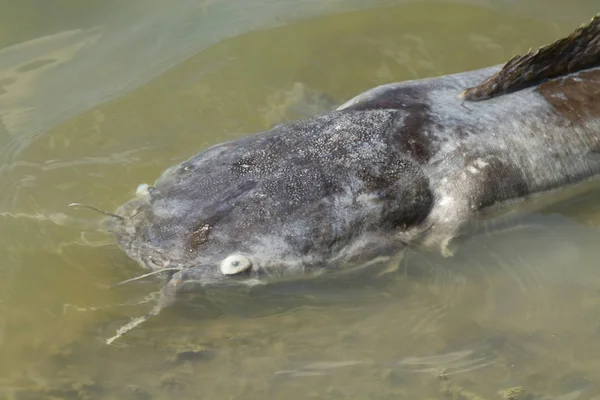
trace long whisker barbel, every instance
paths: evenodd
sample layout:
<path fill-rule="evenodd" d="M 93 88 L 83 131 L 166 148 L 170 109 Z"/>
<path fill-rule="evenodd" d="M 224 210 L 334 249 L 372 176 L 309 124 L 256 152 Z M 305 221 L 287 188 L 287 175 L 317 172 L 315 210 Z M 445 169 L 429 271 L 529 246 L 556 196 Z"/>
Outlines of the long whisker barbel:
<path fill-rule="evenodd" d="M 116 218 L 122 221 L 126 220 L 125 219 L 124 217 L 119 215 L 102 210 L 95 207 L 80 203 L 71 203 L 67 206 L 72 207 L 81 207 L 89 209 L 100 213 L 108 216 Z"/>
<path fill-rule="evenodd" d="M 116 340 L 129 332 L 154 316 L 157 316 L 163 309 L 172 305 L 175 301 L 176 290 L 179 283 L 180 282 L 171 280 L 165 285 L 163 287 L 160 292 L 160 296 L 156 305 L 146 315 L 132 319 L 130 322 L 118 329 L 116 335 L 106 340 L 106 344 L 110 345 Z M 165 268 L 133 279 L 139 279 L 139 278 L 161 272 L 167 270 L 181 270 L 184 268 Z"/>
<path fill-rule="evenodd" d="M 170 267 L 172 268 L 165 268 L 155 271 L 134 277 L 117 283 L 110 286 L 109 287 L 109 288 L 113 288 L 119 286 L 142 279 L 146 278 L 147 277 L 159 274 L 166 271 L 180 271 L 184 268 Z"/>

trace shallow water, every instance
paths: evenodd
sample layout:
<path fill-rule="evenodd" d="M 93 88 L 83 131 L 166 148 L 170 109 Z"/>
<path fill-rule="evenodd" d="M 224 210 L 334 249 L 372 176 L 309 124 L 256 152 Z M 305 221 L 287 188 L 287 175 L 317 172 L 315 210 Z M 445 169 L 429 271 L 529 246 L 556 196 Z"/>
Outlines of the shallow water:
<path fill-rule="evenodd" d="M 379 276 L 372 274 L 203 293 L 165 311 L 109 346 L 104 343 L 119 327 L 151 309 L 159 283 L 146 281 L 108 290 L 108 285 L 142 273 L 98 227 L 98 216 L 89 211 L 66 207 L 74 201 L 112 210 L 132 196 L 138 183 L 151 183 L 162 170 L 215 143 L 267 128 L 276 123 L 326 109 L 374 85 L 461 71 L 503 62 L 515 54 L 556 39 L 599 12 L 595 1 L 449 1 L 436 3 L 388 1 L 258 1 L 102 2 L 11 0 L 0 4 L 0 186 L 0 369 L 0 399 L 135 399 L 190 398 L 246 399 L 263 398 L 384 399 L 501 398 L 500 390 L 521 385 L 532 398 L 600 399 L 600 273 L 597 269 L 600 213 L 597 194 L 527 219 L 519 226 L 469 240 L 453 259 L 411 252 L 397 271 Z"/>

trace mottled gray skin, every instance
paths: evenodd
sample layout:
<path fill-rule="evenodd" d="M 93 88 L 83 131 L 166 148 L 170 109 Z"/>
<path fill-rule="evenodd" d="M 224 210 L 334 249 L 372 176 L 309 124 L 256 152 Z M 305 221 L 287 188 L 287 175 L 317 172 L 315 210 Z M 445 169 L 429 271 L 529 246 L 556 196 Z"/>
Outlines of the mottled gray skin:
<path fill-rule="evenodd" d="M 277 126 L 266 132 L 215 146 L 164 172 L 151 190 L 140 190 L 137 197 L 116 211 L 126 219 L 113 222 L 111 228 L 119 245 L 131 257 L 153 271 L 167 266 L 184 268 L 170 280 L 175 287 L 189 281 L 210 284 L 246 281 L 257 278 L 315 273 L 369 260 L 380 254 L 394 255 L 411 245 L 449 254 L 449 244 L 474 220 L 482 217 L 487 210 L 500 208 L 535 195 L 579 183 L 600 174 L 600 70 L 589 70 L 484 101 L 463 103 L 458 93 L 497 72 L 499 66 L 443 77 L 385 85 L 363 93 L 333 112 Z M 251 261 L 251 268 L 237 275 L 224 275 L 218 267 L 223 259 L 231 254 L 241 254 Z"/>

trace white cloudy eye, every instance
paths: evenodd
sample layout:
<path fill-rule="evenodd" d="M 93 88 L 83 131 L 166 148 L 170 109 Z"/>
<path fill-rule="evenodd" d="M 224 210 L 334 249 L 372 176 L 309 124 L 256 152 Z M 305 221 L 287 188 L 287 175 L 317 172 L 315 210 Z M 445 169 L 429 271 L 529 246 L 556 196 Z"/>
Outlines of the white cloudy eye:
<path fill-rule="evenodd" d="M 226 258 L 221 262 L 220 267 L 221 272 L 225 275 L 234 275 L 246 271 L 252 267 L 251 261 L 247 258 L 241 255 L 231 255 Z"/>

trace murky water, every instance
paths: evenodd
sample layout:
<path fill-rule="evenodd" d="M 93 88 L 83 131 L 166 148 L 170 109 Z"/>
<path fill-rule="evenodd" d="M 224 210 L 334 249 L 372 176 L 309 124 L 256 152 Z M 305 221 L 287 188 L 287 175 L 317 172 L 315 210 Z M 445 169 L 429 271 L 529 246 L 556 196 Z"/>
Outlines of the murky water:
<path fill-rule="evenodd" d="M 597 195 L 555 210 L 562 213 L 535 215 L 515 229 L 471 239 L 454 259 L 411 253 L 395 273 L 211 292 L 195 297 L 151 320 L 109 346 L 104 342 L 117 328 L 150 310 L 158 282 L 147 281 L 108 290 L 109 285 L 143 272 L 97 228 L 97 214 L 66 207 L 70 202 L 81 202 L 112 210 L 130 197 L 140 182 L 152 182 L 162 170 L 217 142 L 268 128 L 277 122 L 317 112 L 377 84 L 456 72 L 502 62 L 514 54 L 556 39 L 598 12 L 595 0 L 470 1 L 437 3 L 388 1 L 160 1 L 102 2 L 15 0 L 0 3 L 0 184 L 0 393 L 0 399 L 159 399 L 163 398 L 234 399 L 284 398 L 297 399 L 500 399 L 504 389 L 521 385 L 532 399 L 600 399 L 600 259 Z"/>

